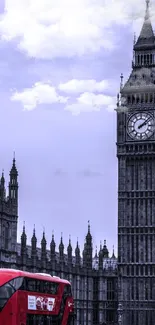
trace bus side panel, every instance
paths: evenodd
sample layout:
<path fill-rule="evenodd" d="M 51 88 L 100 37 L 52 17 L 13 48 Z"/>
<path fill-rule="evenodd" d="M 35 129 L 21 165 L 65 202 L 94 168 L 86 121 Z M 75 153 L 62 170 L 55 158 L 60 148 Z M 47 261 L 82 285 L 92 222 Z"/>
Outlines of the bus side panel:
<path fill-rule="evenodd" d="M 16 305 L 17 307 L 17 293 L 15 293 L 8 301 L 0 313 L 0 325 L 17 325 L 19 324 L 18 319 L 18 315 L 16 311 L 17 310 Z"/>
<path fill-rule="evenodd" d="M 18 314 L 18 323 L 21 324 L 26 325 L 26 319 L 27 303 L 27 295 L 26 293 L 22 291 L 18 291 L 18 299 L 17 310 L 19 311 Z"/>
<path fill-rule="evenodd" d="M 72 312 L 73 314 L 73 299 L 72 297 L 68 297 L 65 302 L 65 306 L 63 318 L 62 323 L 62 325 L 68 325 L 69 315 L 71 315 Z"/>

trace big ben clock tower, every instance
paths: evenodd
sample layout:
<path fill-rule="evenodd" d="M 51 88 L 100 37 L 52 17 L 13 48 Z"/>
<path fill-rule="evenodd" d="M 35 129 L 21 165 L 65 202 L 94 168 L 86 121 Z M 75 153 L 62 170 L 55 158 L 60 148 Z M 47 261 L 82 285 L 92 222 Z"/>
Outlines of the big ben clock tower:
<path fill-rule="evenodd" d="M 119 322 L 123 325 L 151 325 L 155 324 L 155 39 L 149 15 L 149 0 L 146 0 L 146 9 L 144 21 L 140 34 L 137 40 L 134 44 L 134 57 L 132 67 L 132 71 L 128 80 L 121 88 L 120 95 L 120 100 L 118 100 L 117 121 L 117 146 L 118 168 L 118 300 L 122 315 L 119 315 Z M 119 108 L 119 102 L 123 102 Z"/>

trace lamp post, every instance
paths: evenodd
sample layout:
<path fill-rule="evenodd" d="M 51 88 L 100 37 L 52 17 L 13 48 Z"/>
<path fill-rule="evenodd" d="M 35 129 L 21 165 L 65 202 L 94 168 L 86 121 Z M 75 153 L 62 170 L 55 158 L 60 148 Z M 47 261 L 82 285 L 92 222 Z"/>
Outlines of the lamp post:
<path fill-rule="evenodd" d="M 120 304 L 119 302 L 117 311 L 118 313 L 118 325 L 122 325 L 122 318 L 123 310 L 121 302 Z"/>

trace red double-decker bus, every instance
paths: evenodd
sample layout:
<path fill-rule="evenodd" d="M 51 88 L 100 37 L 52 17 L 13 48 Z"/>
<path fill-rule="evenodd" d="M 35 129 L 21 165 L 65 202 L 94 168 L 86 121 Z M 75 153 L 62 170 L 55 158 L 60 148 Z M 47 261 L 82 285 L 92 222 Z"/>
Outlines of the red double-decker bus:
<path fill-rule="evenodd" d="M 23 271 L 11 269 L 0 269 L 0 325 L 70 325 L 74 323 L 74 304 L 70 282 L 47 274 L 39 273 L 31 273 Z"/>

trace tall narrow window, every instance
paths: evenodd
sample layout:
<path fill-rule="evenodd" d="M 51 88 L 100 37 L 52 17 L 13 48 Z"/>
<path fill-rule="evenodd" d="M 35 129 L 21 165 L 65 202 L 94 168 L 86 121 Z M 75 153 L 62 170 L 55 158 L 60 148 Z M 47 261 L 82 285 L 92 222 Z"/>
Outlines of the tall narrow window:
<path fill-rule="evenodd" d="M 6 223 L 5 228 L 5 236 L 4 241 L 5 239 L 4 244 L 5 249 L 8 249 L 9 245 L 9 225 L 10 224 Z"/>
<path fill-rule="evenodd" d="M 136 287 L 136 300 L 139 300 L 139 284 L 137 280 Z"/>
<path fill-rule="evenodd" d="M 146 258 L 145 262 L 148 262 L 148 237 L 146 234 L 145 241 L 146 247 L 145 245 Z"/>
<path fill-rule="evenodd" d="M 144 281 L 146 281 L 145 284 L 145 300 L 148 300 L 148 286 L 147 279 Z"/>
<path fill-rule="evenodd" d="M 152 237 L 150 235 L 150 261 L 152 264 Z"/>
<path fill-rule="evenodd" d="M 150 300 L 152 300 L 152 278 L 150 278 Z"/>
<path fill-rule="evenodd" d="M 136 262 L 139 262 L 139 237 L 137 234 L 136 239 Z"/>
<path fill-rule="evenodd" d="M 153 60 L 152 61 L 153 57 L 151 53 L 150 56 L 150 64 L 154 63 L 152 62 Z"/>
<path fill-rule="evenodd" d="M 152 103 L 153 99 L 153 97 L 151 93 L 150 95 L 150 103 Z"/>
<path fill-rule="evenodd" d="M 132 283 L 131 286 L 132 284 L 131 289 L 131 299 L 134 300 L 134 279 L 132 279 Z"/>

